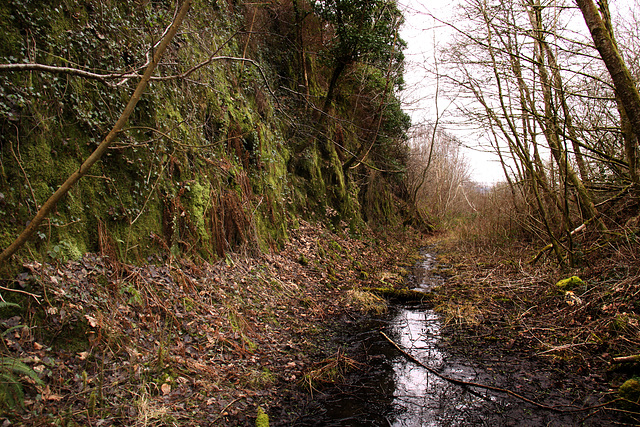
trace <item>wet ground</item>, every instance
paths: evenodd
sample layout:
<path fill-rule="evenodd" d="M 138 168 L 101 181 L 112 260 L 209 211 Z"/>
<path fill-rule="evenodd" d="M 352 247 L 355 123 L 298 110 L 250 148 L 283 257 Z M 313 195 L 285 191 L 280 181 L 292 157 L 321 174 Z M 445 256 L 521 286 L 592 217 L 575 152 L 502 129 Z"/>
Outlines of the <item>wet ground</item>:
<path fill-rule="evenodd" d="M 577 410 L 602 404 L 607 391 L 595 378 L 571 373 L 562 363 L 547 363 L 539 359 L 529 359 L 524 352 L 519 356 L 517 351 L 506 354 L 479 341 L 469 341 L 468 347 L 460 346 L 460 339 L 453 346 L 449 344 L 450 336 L 444 333 L 439 316 L 428 306 L 402 306 L 396 305 L 383 319 L 371 319 L 361 325 L 360 332 L 348 340 L 349 352 L 364 352 L 366 363 L 361 371 L 354 372 L 345 386 L 322 391 L 308 408 L 307 415 L 299 420 L 295 425 L 316 426 L 519 426 L 622 425 L 597 408 L 589 410 Z M 412 281 L 414 289 L 427 291 L 444 283 L 444 279 L 433 273 L 437 258 L 431 247 L 423 251 L 421 260 L 415 266 Z M 540 404 L 533 404 L 501 392 L 453 384 L 444 377 L 482 384 L 514 392 Z M 431 369 L 425 369 L 401 353 L 382 335 L 381 330 L 406 352 Z M 557 408 L 553 410 L 539 405 Z"/>

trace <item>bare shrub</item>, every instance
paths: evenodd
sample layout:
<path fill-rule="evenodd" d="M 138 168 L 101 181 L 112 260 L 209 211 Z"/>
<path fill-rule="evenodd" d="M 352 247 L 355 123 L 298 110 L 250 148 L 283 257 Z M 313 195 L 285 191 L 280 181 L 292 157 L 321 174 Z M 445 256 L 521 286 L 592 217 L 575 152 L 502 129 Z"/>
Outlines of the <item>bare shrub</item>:
<path fill-rule="evenodd" d="M 470 203 L 475 207 L 475 211 L 464 220 L 458 221 L 455 227 L 455 234 L 462 240 L 476 246 L 483 246 L 488 247 L 509 245 L 531 239 L 531 234 L 528 226 L 529 214 L 525 204 L 517 202 L 506 183 L 498 183 L 491 187 L 476 187 L 473 192 L 469 194 Z"/>

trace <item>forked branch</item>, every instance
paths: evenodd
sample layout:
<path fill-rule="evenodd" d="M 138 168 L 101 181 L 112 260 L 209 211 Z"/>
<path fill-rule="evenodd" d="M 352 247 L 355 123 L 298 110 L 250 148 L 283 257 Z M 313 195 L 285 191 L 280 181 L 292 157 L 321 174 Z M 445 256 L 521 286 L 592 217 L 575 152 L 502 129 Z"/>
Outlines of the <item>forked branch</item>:
<path fill-rule="evenodd" d="M 473 387 L 505 394 L 509 395 L 537 407 L 542 409 L 565 413 L 572 412 L 578 412 L 591 410 L 603 407 L 614 402 L 608 402 L 604 404 L 585 408 L 569 409 L 564 409 L 554 406 L 549 406 L 532 400 L 526 397 L 507 389 L 478 383 L 465 381 L 445 376 L 436 371 L 436 370 L 425 364 L 407 352 L 387 336 L 384 332 L 380 331 L 381 335 L 393 345 L 397 350 L 401 352 L 404 357 L 425 369 L 434 375 L 448 382 L 464 387 Z"/>

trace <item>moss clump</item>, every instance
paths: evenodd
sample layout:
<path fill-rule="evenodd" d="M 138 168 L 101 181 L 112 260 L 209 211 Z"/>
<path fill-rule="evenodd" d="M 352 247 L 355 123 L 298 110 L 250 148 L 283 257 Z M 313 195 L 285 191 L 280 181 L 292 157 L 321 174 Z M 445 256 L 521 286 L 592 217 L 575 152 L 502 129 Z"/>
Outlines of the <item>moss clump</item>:
<path fill-rule="evenodd" d="M 52 260 L 53 259 L 62 261 L 73 260 L 77 260 L 81 259 L 86 250 L 84 247 L 79 247 L 74 240 L 61 240 L 59 243 L 52 245 L 48 251 L 48 254 Z"/>
<path fill-rule="evenodd" d="M 621 399 L 623 399 L 621 406 L 627 409 L 633 410 L 637 410 L 640 406 L 640 383 L 638 378 L 631 378 L 623 383 L 618 390 L 618 394 Z"/>
<path fill-rule="evenodd" d="M 309 260 L 304 254 L 300 254 L 298 258 L 298 262 L 302 265 L 304 266 L 308 266 L 309 262 Z"/>
<path fill-rule="evenodd" d="M 375 288 L 368 288 L 367 291 L 388 299 L 390 300 L 404 302 L 415 302 L 424 303 L 433 299 L 433 295 L 428 293 L 407 289 L 397 289 L 390 287 L 379 287 Z"/>
<path fill-rule="evenodd" d="M 573 290 L 583 285 L 585 283 L 580 278 L 576 276 L 572 276 L 572 277 L 560 280 L 556 284 L 556 288 L 561 291 L 568 291 Z"/>
<path fill-rule="evenodd" d="M 346 297 L 348 304 L 353 306 L 360 311 L 364 313 L 369 313 L 377 315 L 383 315 L 388 309 L 387 303 L 384 299 L 372 292 L 369 291 L 349 290 Z"/>
<path fill-rule="evenodd" d="M 209 240 L 209 236 L 205 220 L 206 216 L 206 209 L 210 203 L 209 196 L 209 188 L 202 185 L 196 181 L 187 186 L 188 192 L 189 205 L 191 212 L 191 217 L 200 238 L 206 242 Z"/>
<path fill-rule="evenodd" d="M 255 425 L 257 426 L 255 427 L 269 427 L 269 418 L 262 408 L 258 408 L 258 412 Z"/>

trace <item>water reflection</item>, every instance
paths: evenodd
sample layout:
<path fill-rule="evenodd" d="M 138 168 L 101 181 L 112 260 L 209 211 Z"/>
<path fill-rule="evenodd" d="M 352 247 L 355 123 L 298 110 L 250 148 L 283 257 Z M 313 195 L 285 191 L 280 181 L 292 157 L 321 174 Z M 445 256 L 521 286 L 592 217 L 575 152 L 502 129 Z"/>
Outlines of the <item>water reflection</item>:
<path fill-rule="evenodd" d="M 408 360 L 403 355 L 397 355 L 392 361 L 395 389 L 393 395 L 392 409 L 389 420 L 391 426 L 428 426 L 463 425 L 469 410 L 484 402 L 482 399 L 467 392 Z M 440 322 L 438 317 L 432 310 L 400 308 L 396 313 L 391 324 L 391 333 L 398 344 L 409 353 L 425 364 L 443 375 L 465 380 L 473 380 L 476 375 L 471 367 L 462 365 L 441 351 L 438 347 L 440 336 Z"/>
<path fill-rule="evenodd" d="M 378 331 L 382 330 L 391 337 L 399 346 L 426 365 L 445 376 L 471 381 L 477 378 L 477 372 L 465 362 L 452 357 L 438 348 L 441 337 L 441 323 L 435 311 L 423 306 L 415 307 L 394 306 L 387 318 L 374 320 L 360 333 L 356 335 L 350 347 L 360 347 L 369 355 L 373 369 L 366 375 L 354 379 L 350 391 L 325 396 L 297 425 L 312 426 L 401 426 L 405 427 L 422 426 L 428 427 L 474 425 L 486 425 L 479 408 L 491 400 L 476 393 L 471 393 L 437 376 L 401 355 Z M 413 289 L 426 292 L 443 283 L 443 279 L 432 272 L 437 259 L 433 253 L 425 251 L 421 260 L 414 267 L 411 279 Z"/>
<path fill-rule="evenodd" d="M 470 414 L 492 398 L 475 393 L 470 393 L 458 386 L 454 385 L 411 361 L 402 355 L 396 355 L 392 361 L 395 389 L 393 395 L 392 412 L 389 418 L 391 426 L 426 426 L 463 425 L 469 421 Z M 439 347 L 441 336 L 441 324 L 438 315 L 432 310 L 424 307 L 416 308 L 398 307 L 390 323 L 390 331 L 396 343 L 411 355 L 443 376 L 473 382 L 478 376 L 473 367 L 444 353 Z M 433 271 L 437 263 L 436 256 L 428 247 L 421 252 L 422 258 L 414 267 L 412 279 L 413 289 L 428 292 L 444 283 L 444 279 Z"/>

